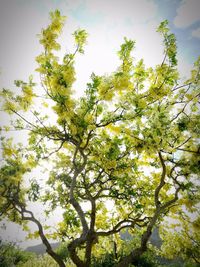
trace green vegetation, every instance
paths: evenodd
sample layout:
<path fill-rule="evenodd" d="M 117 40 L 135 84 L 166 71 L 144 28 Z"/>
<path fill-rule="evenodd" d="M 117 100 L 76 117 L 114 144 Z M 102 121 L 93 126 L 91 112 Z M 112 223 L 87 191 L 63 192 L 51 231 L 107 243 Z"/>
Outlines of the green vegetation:
<path fill-rule="evenodd" d="M 22 250 L 18 248 L 15 244 L 7 242 L 4 242 L 0 240 L 0 266 L 3 267 L 22 266 L 20 265 L 26 262 L 30 259 L 30 261 L 33 259 L 34 255 L 33 253 L 27 252 Z"/>
<path fill-rule="evenodd" d="M 57 267 L 58 265 L 48 254 L 44 254 L 38 255 L 32 252 L 28 252 L 18 248 L 15 244 L 7 242 L 1 242 L 0 249 L 0 267 L 9 267 L 13 266 L 20 267 Z M 194 262 L 190 260 L 191 255 L 187 258 L 184 257 L 185 263 L 180 257 L 174 260 L 168 260 L 163 257 L 158 257 L 155 248 L 152 248 L 145 252 L 135 265 L 130 265 L 130 267 L 191 267 L 199 267 L 199 264 Z M 111 267 L 115 265 L 116 259 L 116 254 L 112 252 L 108 253 L 99 258 L 93 257 L 92 256 L 91 267 Z M 66 262 L 66 266 L 71 267 L 75 266 L 70 260 L 68 251 L 66 250 L 67 244 L 63 243 L 56 249 L 56 253 Z M 129 249 L 131 244 L 127 241 L 125 249 Z M 119 252 L 121 258 L 125 252 L 123 250 Z"/>
<path fill-rule="evenodd" d="M 76 266 L 80 267 L 99 266 L 113 266 L 117 267 L 134 266 L 156 266 L 157 262 L 156 254 L 149 242 L 153 229 L 158 226 L 162 234 L 163 242 L 162 253 L 167 257 L 180 256 L 190 261 L 191 266 L 199 262 L 196 251 L 199 247 L 199 236 L 195 234 L 199 227 L 199 221 L 195 219 L 188 222 L 189 214 L 193 217 L 197 217 L 200 194 L 198 181 L 200 156 L 199 136 L 200 132 L 199 97 L 200 57 L 195 63 L 189 79 L 183 80 L 177 70 L 177 51 L 175 35 L 170 32 L 167 21 L 162 22 L 157 30 L 163 39 L 163 61 L 155 67 L 146 68 L 143 60 L 135 61 L 132 56 L 136 42 L 125 38 L 118 52 L 120 62 L 114 73 L 101 76 L 93 73 L 83 96 L 75 97 L 73 85 L 76 79 L 75 62 L 77 54 L 83 54 L 88 33 L 81 29 L 74 32 L 75 48 L 73 52 L 58 56 L 60 45 L 57 40 L 62 30 L 65 18 L 57 11 L 50 13 L 51 21 L 39 36 L 43 51 L 37 58 L 40 83 L 36 84 L 31 75 L 28 81 L 15 81 L 18 94 L 5 88 L 1 90 L 2 108 L 13 118 L 8 126 L 2 127 L 2 139 L 3 163 L 0 174 L 0 216 L 21 225 L 28 230 L 28 223 L 32 221 L 37 227 L 37 231 L 28 237 L 40 237 L 46 248 L 48 255 L 28 261 L 20 266 Z M 63 219 L 54 227 L 43 225 L 29 208 L 29 202 L 44 202 L 46 216 L 52 216 L 57 207 L 62 209 Z M 6 135 L 6 131 L 21 131 L 26 133 L 27 141 L 20 145 Z M 62 247 L 54 251 L 49 240 L 53 238 L 63 242 Z M 180 234 L 170 234 L 176 227 L 165 222 L 175 221 L 180 230 Z M 127 231 L 131 237 L 129 241 L 121 238 L 122 231 Z M 172 236 L 176 249 L 172 251 L 171 240 Z M 31 176 L 35 178 L 28 183 L 26 179 Z"/>

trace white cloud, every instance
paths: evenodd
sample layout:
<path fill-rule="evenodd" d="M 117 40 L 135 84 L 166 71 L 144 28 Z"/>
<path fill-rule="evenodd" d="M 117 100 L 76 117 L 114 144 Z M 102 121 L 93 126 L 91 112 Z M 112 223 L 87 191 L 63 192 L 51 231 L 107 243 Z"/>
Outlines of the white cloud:
<path fill-rule="evenodd" d="M 191 70 L 193 69 L 193 65 L 187 62 L 186 58 L 182 55 L 179 52 L 177 56 L 178 62 L 178 70 L 180 74 L 180 78 L 188 79 L 189 78 L 191 74 Z"/>
<path fill-rule="evenodd" d="M 174 20 L 174 23 L 176 27 L 181 28 L 185 28 L 190 26 L 196 22 L 200 20 L 200 1 L 198 0 L 183 0 L 177 10 L 177 14 Z"/>
<path fill-rule="evenodd" d="M 119 0 L 115 1 L 100 0 L 102 1 L 94 0 L 86 0 L 86 3 L 88 10 L 95 12 L 99 11 L 98 12 L 104 15 L 104 18 L 111 22 L 111 21 L 116 24 L 120 24 L 128 18 L 129 21 L 133 23 L 138 23 L 147 21 L 155 16 L 157 12 L 157 5 L 151 0 L 129 0 L 123 1 Z"/>
<path fill-rule="evenodd" d="M 192 36 L 200 39 L 200 27 L 192 31 Z"/>

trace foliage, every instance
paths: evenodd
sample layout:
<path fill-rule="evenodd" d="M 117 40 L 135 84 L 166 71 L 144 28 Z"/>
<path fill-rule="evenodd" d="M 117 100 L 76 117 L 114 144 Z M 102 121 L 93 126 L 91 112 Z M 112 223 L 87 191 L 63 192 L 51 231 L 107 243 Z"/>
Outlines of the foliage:
<path fill-rule="evenodd" d="M 23 263 L 17 265 L 17 267 L 58 267 L 58 265 L 49 255 L 45 254 L 46 255 L 38 256 L 33 257 L 35 258 L 30 259 Z M 68 266 L 71 267 L 73 266 Z"/>
<path fill-rule="evenodd" d="M 40 84 L 36 84 L 31 76 L 28 82 L 14 81 L 20 92 L 18 95 L 6 88 L 1 91 L 3 109 L 13 117 L 10 125 L 2 128 L 2 139 L 3 162 L 0 175 L 0 215 L 26 227 L 27 222 L 33 222 L 39 230 L 32 236 L 39 236 L 46 247 L 48 254 L 62 267 L 66 265 L 61 252 L 54 251 L 49 242 L 49 238 L 59 239 L 68 243 L 67 248 L 71 261 L 77 266 L 84 267 L 91 266 L 92 257 L 100 258 L 111 261 L 107 255 L 112 253 L 114 243 L 116 255 L 120 251 L 124 242 L 119 235 L 122 230 L 129 230 L 133 239 L 137 236 L 137 241 L 126 254 L 118 257 L 115 266 L 120 267 L 137 263 L 148 247 L 148 242 L 154 227 L 161 225 L 166 215 L 170 218 L 184 210 L 195 214 L 199 200 L 199 187 L 197 180 L 199 173 L 200 149 L 198 141 L 200 131 L 198 107 L 199 101 L 199 77 L 200 57 L 195 63 L 189 79 L 183 81 L 178 73 L 176 56 L 177 52 L 175 36 L 170 31 L 166 20 L 157 28 L 163 39 L 164 54 L 162 63 L 147 69 L 142 59 L 136 62 L 132 58 L 135 42 L 125 38 L 118 53 L 120 64 L 114 73 L 100 76 L 93 73 L 83 96 L 75 97 L 73 93 L 76 76 L 75 61 L 77 53 L 83 54 L 88 33 L 81 29 L 74 32 L 75 52 L 58 56 L 58 52 L 61 48 L 57 40 L 64 24 L 64 18 L 58 10 L 50 13 L 51 23 L 39 34 L 40 42 L 44 50 L 36 59 L 38 66 L 37 71 L 40 77 Z M 50 217 L 59 205 L 63 212 L 63 218 L 56 227 L 44 226 L 29 209 L 29 201 L 44 201 L 46 215 Z M 27 131 L 27 144 L 17 144 L 5 135 L 3 131 Z M 42 174 L 31 180 L 29 187 L 26 180 L 33 172 Z M 180 220 L 184 221 L 183 217 L 179 216 Z"/>
<path fill-rule="evenodd" d="M 156 258 L 156 255 L 154 254 L 150 251 L 147 252 L 143 255 L 142 256 L 139 260 L 137 265 L 135 266 L 140 267 L 157 267 L 159 266 L 158 261 Z"/>
<path fill-rule="evenodd" d="M 108 254 L 108 253 L 103 256 L 104 257 L 98 258 L 93 258 L 92 262 L 92 266 L 95 267 L 110 267 L 114 266 L 115 262 L 116 262 L 113 254 Z"/>
<path fill-rule="evenodd" d="M 132 265 L 129 266 L 132 267 L 130 266 L 140 267 L 159 267 L 158 261 L 157 260 L 155 256 L 149 250 L 148 252 L 141 256 L 136 264 Z M 94 258 L 91 266 L 96 267 L 113 267 L 116 263 L 116 259 L 113 253 L 111 254 L 106 253 L 103 257 L 98 259 L 99 258 Z"/>
<path fill-rule="evenodd" d="M 68 244 L 66 243 L 61 243 L 57 249 L 56 248 L 56 252 L 65 262 L 69 257 L 69 253 L 67 247 Z"/>
<path fill-rule="evenodd" d="M 29 259 L 31 260 L 33 258 L 34 254 L 31 254 L 33 253 L 23 251 L 17 247 L 16 246 L 14 243 L 0 241 L 0 266 L 3 267 L 9 267 L 24 263 L 25 262 Z"/>

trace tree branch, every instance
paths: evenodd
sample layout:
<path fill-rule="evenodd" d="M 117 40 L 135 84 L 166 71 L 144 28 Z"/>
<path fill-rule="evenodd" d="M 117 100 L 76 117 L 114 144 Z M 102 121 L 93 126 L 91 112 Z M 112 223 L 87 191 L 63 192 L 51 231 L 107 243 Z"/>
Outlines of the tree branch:
<path fill-rule="evenodd" d="M 159 152 L 159 157 L 162 167 L 162 172 L 160 182 L 158 186 L 155 191 L 154 198 L 155 204 L 157 208 L 160 205 L 159 196 L 160 191 L 165 184 L 166 168 L 164 160 L 160 151 Z"/>

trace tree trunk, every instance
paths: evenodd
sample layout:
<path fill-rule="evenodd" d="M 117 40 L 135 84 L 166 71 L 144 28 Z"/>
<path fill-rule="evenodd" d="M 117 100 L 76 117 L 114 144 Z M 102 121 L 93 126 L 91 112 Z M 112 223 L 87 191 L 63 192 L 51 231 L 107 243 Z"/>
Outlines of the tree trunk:
<path fill-rule="evenodd" d="M 124 257 L 123 257 L 121 261 L 114 266 L 116 267 L 122 267 L 129 266 L 129 264 L 137 264 L 139 259 L 147 249 L 147 244 L 152 233 L 152 230 L 158 218 L 160 213 L 160 209 L 158 208 L 157 208 L 147 227 L 146 231 L 144 233 L 141 238 L 141 243 L 140 247 L 134 250 L 128 255 Z"/>

